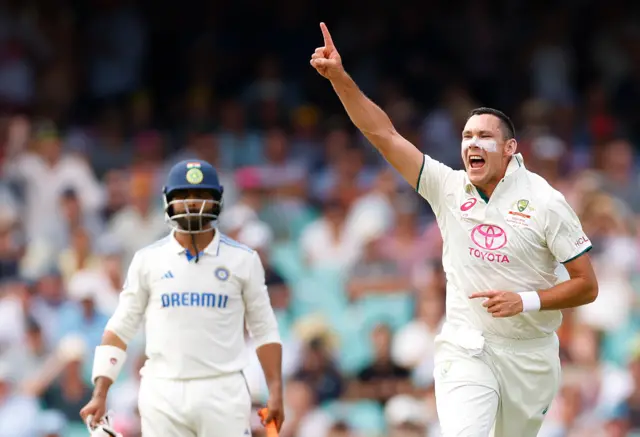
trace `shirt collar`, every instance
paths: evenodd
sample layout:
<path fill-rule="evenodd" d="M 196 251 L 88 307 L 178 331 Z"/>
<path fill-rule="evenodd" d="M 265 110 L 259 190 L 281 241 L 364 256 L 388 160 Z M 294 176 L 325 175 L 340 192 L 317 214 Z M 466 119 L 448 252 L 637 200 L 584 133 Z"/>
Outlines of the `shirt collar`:
<path fill-rule="evenodd" d="M 515 172 L 521 169 L 525 168 L 523 159 L 522 155 L 519 153 L 513 155 L 510 160 L 507 167 L 505 174 L 505 178 L 509 177 Z M 474 187 L 470 181 L 468 176 L 465 171 L 466 182 L 465 187 L 468 194 Z"/>
<path fill-rule="evenodd" d="M 219 229 L 215 228 L 215 232 L 214 237 L 210 244 L 201 252 L 203 252 L 210 255 L 217 256 L 219 252 L 220 240 L 221 235 Z M 177 231 L 173 230 L 170 236 L 170 240 L 171 250 L 179 254 L 185 254 L 186 250 L 177 240 L 175 235 Z"/>
<path fill-rule="evenodd" d="M 518 153 L 513 155 L 509 163 L 506 171 L 505 176 L 506 177 L 512 174 L 516 171 L 522 168 L 524 168 L 524 163 L 522 155 Z"/>

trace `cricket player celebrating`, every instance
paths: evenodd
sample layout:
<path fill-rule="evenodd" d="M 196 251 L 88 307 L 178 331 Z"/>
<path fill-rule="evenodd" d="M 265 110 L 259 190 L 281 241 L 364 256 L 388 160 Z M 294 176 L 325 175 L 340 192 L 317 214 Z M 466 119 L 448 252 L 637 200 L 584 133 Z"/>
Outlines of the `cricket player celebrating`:
<path fill-rule="evenodd" d="M 446 323 L 437 339 L 434 371 L 437 407 L 442 432 L 445 437 L 536 437 L 547 410 L 560 385 L 559 343 L 555 332 L 561 323 L 561 309 L 592 303 L 597 295 L 597 282 L 587 252 L 592 247 L 576 215 L 562 196 L 542 178 L 526 169 L 521 155 L 516 153 L 517 144 L 513 124 L 502 112 L 487 107 L 473 110 L 462 133 L 461 154 L 466 171 L 455 171 L 423 154 L 397 132 L 386 114 L 362 93 L 343 68 L 340 56 L 325 25 L 321 24 L 325 44 L 312 54 L 311 65 L 330 82 L 353 122 L 379 151 L 432 206 L 444 239 L 443 264 L 447 276 Z M 571 278 L 560 284 L 555 273 L 558 263 L 563 263 Z"/>
<path fill-rule="evenodd" d="M 143 368 L 139 399 L 142 433 L 146 437 L 242 437 L 251 435 L 250 424 L 251 399 L 242 371 L 248 363 L 249 353 L 245 345 L 245 323 L 257 346 L 257 354 L 263 368 L 270 393 L 268 422 L 274 421 L 279 428 L 283 421 L 281 362 L 282 351 L 277 324 L 266 289 L 263 266 L 257 253 L 221 234 L 214 226 L 222 207 L 223 188 L 213 167 L 204 161 L 182 161 L 171 168 L 164 191 L 165 211 L 173 230 L 167 237 L 137 252 L 132 260 L 116 312 L 106 326 L 102 344 L 96 348 L 92 378 L 96 387 L 92 399 L 80 412 L 92 430 L 105 431 L 105 436 L 112 431 L 105 413 L 106 393 L 125 363 L 127 346 L 144 318 L 147 360 Z"/>

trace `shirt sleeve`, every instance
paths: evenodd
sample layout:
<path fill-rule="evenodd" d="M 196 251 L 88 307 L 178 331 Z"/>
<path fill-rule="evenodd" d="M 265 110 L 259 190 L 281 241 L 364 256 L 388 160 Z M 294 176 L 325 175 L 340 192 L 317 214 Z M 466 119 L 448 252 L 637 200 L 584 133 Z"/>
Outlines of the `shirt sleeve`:
<path fill-rule="evenodd" d="M 584 232 L 578 217 L 561 193 L 555 191 L 552 195 L 549 203 L 547 207 L 547 218 L 545 228 L 545 234 L 547 246 L 558 262 L 565 263 L 569 262 L 587 252 L 592 248 L 591 242 Z"/>
<path fill-rule="evenodd" d="M 134 256 L 130 265 L 124 285 L 119 297 L 119 302 L 115 312 L 108 322 L 105 329 L 114 333 L 127 345 L 134 338 L 141 323 L 147 308 L 149 296 L 148 288 L 144 280 L 142 269 L 141 255 L 138 251 Z"/>
<path fill-rule="evenodd" d="M 248 329 L 256 344 L 256 348 L 269 343 L 281 343 L 277 321 L 271 305 L 270 300 L 265 282 L 265 273 L 264 268 L 257 252 L 253 252 L 250 261 L 250 269 L 249 276 L 244 286 L 242 294 L 246 311 L 245 316 Z"/>
<path fill-rule="evenodd" d="M 433 209 L 435 210 L 441 201 L 443 189 L 448 182 L 451 182 L 450 178 L 456 171 L 427 155 L 423 155 L 423 162 L 421 170 L 419 174 L 416 190 L 423 198 L 427 200 Z"/>

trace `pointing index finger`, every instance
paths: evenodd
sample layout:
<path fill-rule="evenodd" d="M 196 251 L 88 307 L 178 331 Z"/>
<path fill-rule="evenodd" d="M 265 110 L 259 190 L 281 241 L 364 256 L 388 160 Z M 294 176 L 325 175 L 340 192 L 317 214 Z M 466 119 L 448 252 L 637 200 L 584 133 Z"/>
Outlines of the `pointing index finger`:
<path fill-rule="evenodd" d="M 324 43 L 325 47 L 329 47 L 331 48 L 335 47 L 330 33 L 325 23 L 321 21 L 320 26 L 323 35 Z"/>
<path fill-rule="evenodd" d="M 468 297 L 470 298 L 468 299 L 481 298 L 491 298 L 495 296 L 499 292 L 493 291 L 487 291 L 483 292 L 474 293 Z"/>

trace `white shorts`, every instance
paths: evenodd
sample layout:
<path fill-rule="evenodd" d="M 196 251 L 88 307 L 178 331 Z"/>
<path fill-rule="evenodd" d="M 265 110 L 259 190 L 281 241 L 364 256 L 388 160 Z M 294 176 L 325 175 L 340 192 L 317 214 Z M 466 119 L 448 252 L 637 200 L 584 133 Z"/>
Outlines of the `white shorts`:
<path fill-rule="evenodd" d="M 528 340 L 513 340 L 488 336 L 466 328 L 456 328 L 446 324 L 443 333 L 436 338 L 436 348 L 434 374 L 437 409 L 443 437 L 536 437 L 548 409 L 559 388 L 561 376 L 558 339 L 555 334 L 547 338 Z"/>
<path fill-rule="evenodd" d="M 178 380 L 143 377 L 141 381 L 138 404 L 141 418 L 142 436 L 147 437 L 240 437 L 251 436 L 250 416 L 251 412 L 251 399 L 246 382 L 241 372 L 212 378 L 189 380 Z"/>

